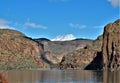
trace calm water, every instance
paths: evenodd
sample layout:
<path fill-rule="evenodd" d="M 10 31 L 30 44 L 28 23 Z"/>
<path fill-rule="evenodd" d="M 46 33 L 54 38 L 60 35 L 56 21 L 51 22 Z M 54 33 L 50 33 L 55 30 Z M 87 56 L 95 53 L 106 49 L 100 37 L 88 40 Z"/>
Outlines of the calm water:
<path fill-rule="evenodd" d="M 51 70 L 37 71 L 32 70 L 30 71 L 7 71 L 7 77 L 9 81 L 9 83 L 120 83 L 120 71 L 111 72 L 103 71 L 105 72 L 101 71 L 93 71 L 77 70 Z"/>

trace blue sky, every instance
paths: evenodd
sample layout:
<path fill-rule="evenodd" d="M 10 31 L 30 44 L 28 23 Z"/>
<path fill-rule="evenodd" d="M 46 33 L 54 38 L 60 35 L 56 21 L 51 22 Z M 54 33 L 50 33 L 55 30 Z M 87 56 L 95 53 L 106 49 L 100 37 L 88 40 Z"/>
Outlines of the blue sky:
<path fill-rule="evenodd" d="M 50 39 L 54 39 L 56 37 L 61 37 L 58 35 L 73 35 L 69 37 L 81 38 L 84 38 L 95 39 L 100 35 L 103 33 L 103 29 L 105 25 L 111 22 L 113 22 L 119 18 L 120 18 L 120 13 L 119 15 L 120 7 L 120 0 L 0 0 L 0 28 L 9 28 L 17 30 L 22 32 L 28 36 L 34 38 L 38 38 L 45 37 Z"/>

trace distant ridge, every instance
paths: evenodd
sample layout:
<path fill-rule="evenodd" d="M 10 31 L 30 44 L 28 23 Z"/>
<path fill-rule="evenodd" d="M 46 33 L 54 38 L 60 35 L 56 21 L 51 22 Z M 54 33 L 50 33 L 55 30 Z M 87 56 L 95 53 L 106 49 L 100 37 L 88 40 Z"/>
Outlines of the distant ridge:
<path fill-rule="evenodd" d="M 37 38 L 33 40 L 44 41 L 52 41 L 50 39 L 44 38 Z"/>
<path fill-rule="evenodd" d="M 116 20 L 115 22 L 107 24 L 104 28 L 104 32 L 102 36 L 101 34 L 97 39 L 92 42 L 92 44 L 87 45 L 85 48 L 76 50 L 73 52 L 69 53 L 63 57 L 61 62 L 60 65 L 60 69 L 77 69 L 94 70 L 104 70 L 102 69 L 109 70 L 120 70 L 120 19 Z"/>

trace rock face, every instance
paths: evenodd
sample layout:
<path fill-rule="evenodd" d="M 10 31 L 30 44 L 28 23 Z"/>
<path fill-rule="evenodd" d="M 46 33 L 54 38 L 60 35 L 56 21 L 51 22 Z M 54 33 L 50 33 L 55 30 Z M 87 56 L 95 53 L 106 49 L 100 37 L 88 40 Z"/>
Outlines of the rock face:
<path fill-rule="evenodd" d="M 41 57 L 43 53 L 43 51 L 42 46 L 41 46 L 37 43 L 31 39 L 27 37 L 23 34 L 19 32 L 14 30 L 4 29 L 0 29 L 0 69 L 6 70 L 11 69 L 33 69 L 44 68 L 44 64 L 41 58 Z"/>
<path fill-rule="evenodd" d="M 120 19 L 118 20 L 113 23 L 107 24 L 109 25 L 105 26 L 104 31 L 103 45 L 102 49 L 103 59 L 103 63 L 104 69 L 111 69 L 109 70 L 114 69 L 116 70 L 117 68 L 117 70 L 120 69 Z"/>
<path fill-rule="evenodd" d="M 113 23 L 111 23 L 106 26 L 105 26 L 104 30 L 104 34 L 100 36 L 94 41 L 93 42 L 92 44 L 88 45 L 84 48 L 82 49 L 78 49 L 78 50 L 68 54 L 65 56 L 64 57 L 60 64 L 60 68 L 63 69 L 90 69 L 88 70 L 108 69 L 112 70 L 112 69 L 116 70 L 120 70 L 120 19 L 118 20 Z"/>
<path fill-rule="evenodd" d="M 63 57 L 63 58 L 60 64 L 60 69 L 80 69 L 95 70 L 100 69 L 102 68 L 101 63 L 102 58 L 101 55 L 101 50 L 103 37 L 102 35 L 100 36 L 95 40 L 91 43 L 93 44 L 90 44 L 85 47 L 81 49 L 77 49 L 76 51 L 70 53 Z"/>
<path fill-rule="evenodd" d="M 78 39 L 70 41 L 51 41 L 45 38 L 35 39 L 34 40 L 25 36 L 25 35 L 20 32 L 14 30 L 4 29 L 0 29 L 0 68 L 1 70 L 16 69 L 30 69 L 51 68 L 70 69 L 82 69 L 95 70 L 108 69 L 112 70 L 112 69 L 116 70 L 120 70 L 120 19 L 112 23 L 108 24 L 104 29 L 104 34 L 100 36 L 95 40 Z"/>
<path fill-rule="evenodd" d="M 35 41 L 36 41 L 43 44 L 44 46 L 44 60 L 47 60 L 47 62 L 52 64 L 56 64 L 60 63 L 63 57 L 63 56 L 67 55 L 67 54 L 72 52 L 78 49 L 80 49 L 84 48 L 87 44 L 91 44 L 92 42 L 92 40 L 84 39 L 78 39 L 70 41 L 51 41 L 47 39 L 43 38 L 39 38 L 41 39 L 35 39 Z"/>

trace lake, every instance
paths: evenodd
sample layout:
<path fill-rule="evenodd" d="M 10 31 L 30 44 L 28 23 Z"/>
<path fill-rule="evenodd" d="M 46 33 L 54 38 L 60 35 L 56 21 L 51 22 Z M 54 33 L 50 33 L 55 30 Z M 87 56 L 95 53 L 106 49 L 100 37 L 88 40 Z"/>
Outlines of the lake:
<path fill-rule="evenodd" d="M 7 71 L 7 76 L 9 83 L 120 83 L 120 71 L 116 71 L 112 72 L 108 71 L 95 71 L 79 70 L 30 70 L 28 71 Z"/>

